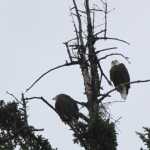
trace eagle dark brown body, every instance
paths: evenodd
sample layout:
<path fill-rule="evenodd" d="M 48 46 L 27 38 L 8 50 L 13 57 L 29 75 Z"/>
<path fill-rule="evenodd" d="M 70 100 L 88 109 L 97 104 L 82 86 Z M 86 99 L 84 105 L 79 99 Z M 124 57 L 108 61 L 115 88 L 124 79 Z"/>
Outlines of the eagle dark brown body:
<path fill-rule="evenodd" d="M 130 86 L 130 77 L 128 71 L 126 67 L 123 63 L 119 63 L 117 60 L 113 60 L 115 61 L 112 61 L 112 66 L 110 70 L 110 78 L 114 85 L 117 89 L 118 92 L 120 93 L 122 98 L 125 99 L 127 98 L 125 97 L 127 97 Z"/>
<path fill-rule="evenodd" d="M 61 94 L 57 95 L 54 99 L 56 100 L 55 104 L 55 108 L 60 117 L 62 121 L 67 122 L 71 122 L 77 120 L 78 120 L 79 116 L 79 110 L 77 105 L 75 101 L 69 96 L 65 94 Z"/>

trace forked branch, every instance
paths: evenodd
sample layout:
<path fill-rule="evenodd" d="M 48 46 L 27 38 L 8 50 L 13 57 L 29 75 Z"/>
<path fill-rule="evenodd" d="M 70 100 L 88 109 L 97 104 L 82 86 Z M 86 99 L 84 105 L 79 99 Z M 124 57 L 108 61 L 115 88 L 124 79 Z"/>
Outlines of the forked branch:
<path fill-rule="evenodd" d="M 56 109 L 43 97 L 42 96 L 40 97 L 35 97 L 37 96 L 28 98 L 26 96 L 25 100 L 29 101 L 30 100 L 36 99 L 41 100 L 54 111 L 57 113 Z"/>

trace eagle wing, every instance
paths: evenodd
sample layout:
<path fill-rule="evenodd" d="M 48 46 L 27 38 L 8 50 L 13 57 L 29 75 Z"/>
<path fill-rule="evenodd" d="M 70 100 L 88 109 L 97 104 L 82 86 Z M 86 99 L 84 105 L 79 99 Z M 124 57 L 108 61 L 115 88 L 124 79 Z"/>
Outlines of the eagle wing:
<path fill-rule="evenodd" d="M 128 71 L 126 67 L 123 63 L 119 63 L 121 64 L 112 67 L 110 71 L 110 78 L 112 82 L 113 82 L 115 87 L 121 84 L 125 83 L 130 82 L 130 77 Z M 130 84 L 128 84 L 126 86 L 128 90 L 130 88 Z"/>
<path fill-rule="evenodd" d="M 60 117 L 64 122 L 71 121 L 75 119 L 78 119 L 79 115 L 78 117 L 79 110 L 77 105 L 71 97 L 67 95 L 62 94 L 60 98 L 60 95 L 55 104 L 55 106 L 56 110 Z"/>

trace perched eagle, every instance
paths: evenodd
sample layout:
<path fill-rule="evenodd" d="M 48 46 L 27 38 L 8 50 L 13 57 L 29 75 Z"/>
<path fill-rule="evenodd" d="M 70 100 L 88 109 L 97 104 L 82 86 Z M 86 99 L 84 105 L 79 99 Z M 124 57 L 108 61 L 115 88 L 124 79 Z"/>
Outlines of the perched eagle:
<path fill-rule="evenodd" d="M 119 63 L 119 61 L 117 60 L 113 60 L 111 64 L 110 74 L 110 78 L 114 85 L 117 89 L 117 91 L 122 95 L 120 96 L 124 99 L 126 99 L 126 97 L 127 97 L 130 86 L 130 83 L 129 84 L 125 84 L 129 82 L 130 82 L 130 78 L 128 71 L 126 67 L 123 63 Z"/>
<path fill-rule="evenodd" d="M 54 98 L 52 99 L 56 100 L 55 104 L 55 108 L 62 121 L 64 121 L 66 123 L 77 121 L 79 117 L 79 110 L 77 105 L 75 101 L 69 96 L 65 94 L 60 94 L 58 95 Z"/>

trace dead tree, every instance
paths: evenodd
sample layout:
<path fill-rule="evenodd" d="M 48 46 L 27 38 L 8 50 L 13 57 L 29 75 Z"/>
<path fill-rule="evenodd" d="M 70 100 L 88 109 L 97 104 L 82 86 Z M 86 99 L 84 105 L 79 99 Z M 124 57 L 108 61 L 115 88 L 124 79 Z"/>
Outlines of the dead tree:
<path fill-rule="evenodd" d="M 108 15 L 110 12 L 107 2 L 104 0 L 95 1 L 95 2 L 87 0 L 80 0 L 80 8 L 77 0 L 72 0 L 74 6 L 70 10 L 71 15 L 74 29 L 75 36 L 68 41 L 64 42 L 68 55 L 68 60 L 63 64 L 51 69 L 47 71 L 34 81 L 31 85 L 26 91 L 27 92 L 42 78 L 49 73 L 60 68 L 75 65 L 79 66 L 81 71 L 85 89 L 85 94 L 87 98 L 87 102 L 74 101 L 79 105 L 81 105 L 86 108 L 88 112 L 88 116 L 79 111 L 79 117 L 78 121 L 74 122 L 66 122 L 73 132 L 74 138 L 74 142 L 79 144 L 87 150 L 116 150 L 117 146 L 115 123 L 111 119 L 111 114 L 108 113 L 103 102 L 106 98 L 111 97 L 112 92 L 116 91 L 116 88 L 106 92 L 103 83 L 105 82 L 111 86 L 111 82 L 105 72 L 102 66 L 101 62 L 109 57 L 117 56 L 121 57 L 127 61 L 129 61 L 129 58 L 125 56 L 120 52 L 110 52 L 115 49 L 116 51 L 117 47 L 107 47 L 103 49 L 99 49 L 95 46 L 97 42 L 113 40 L 124 43 L 129 45 L 129 43 L 125 41 L 115 37 L 109 37 L 107 31 L 108 26 L 107 19 Z M 30 101 L 28 100 L 37 99 L 41 100 L 57 113 L 56 109 L 43 97 L 38 97 L 25 97 L 25 100 Z M 143 81 L 139 80 L 130 82 L 130 84 L 138 83 L 143 82 L 149 82 L 150 80 L 145 80 Z M 103 16 L 104 20 L 100 21 L 97 15 Z M 103 55 L 103 52 L 108 52 L 108 55 Z"/>
<path fill-rule="evenodd" d="M 123 54 L 119 53 L 111 53 L 108 55 L 103 56 L 99 56 L 100 52 L 109 51 L 118 48 L 116 47 L 112 47 L 104 49 L 98 50 L 95 46 L 96 43 L 103 40 L 115 40 L 123 42 L 128 44 L 128 42 L 121 40 L 117 38 L 109 37 L 107 35 L 107 16 L 109 12 L 108 8 L 107 3 L 101 0 L 97 3 L 90 4 L 89 0 L 82 0 L 82 9 L 79 9 L 77 0 L 73 0 L 73 6 L 70 10 L 70 15 L 71 13 L 74 29 L 75 37 L 63 43 L 65 44 L 69 59 L 65 64 L 56 67 L 49 70 L 40 76 L 26 91 L 28 91 L 42 78 L 47 74 L 52 71 L 66 66 L 79 65 L 82 75 L 84 83 L 85 90 L 85 94 L 87 98 L 87 103 L 76 101 L 76 103 L 81 105 L 87 109 L 89 113 L 88 116 L 86 116 L 80 112 L 79 116 L 80 120 L 73 124 L 68 122 L 68 124 L 74 133 L 74 142 L 78 143 L 87 150 L 115 150 L 117 146 L 116 134 L 115 127 L 115 123 L 111 122 L 109 115 L 106 114 L 106 110 L 103 104 L 104 99 L 110 96 L 109 93 L 103 93 L 103 88 L 102 83 L 104 79 L 111 86 L 111 82 L 106 75 L 101 65 L 101 60 L 105 59 L 108 57 L 116 55 L 122 56 L 123 58 L 128 59 Z M 102 15 L 104 18 L 104 24 L 101 29 L 97 28 L 98 24 L 96 18 L 97 13 Z M 47 104 L 57 113 L 56 109 L 50 104 L 42 97 L 33 97 L 29 98 L 26 98 L 26 100 L 36 99 L 40 99 Z M 102 7 L 102 9 L 99 8 Z"/>

